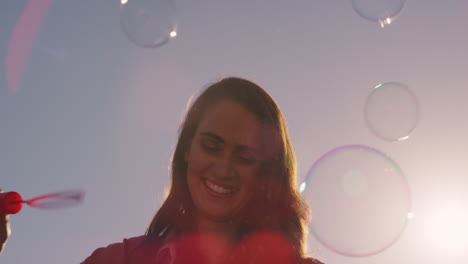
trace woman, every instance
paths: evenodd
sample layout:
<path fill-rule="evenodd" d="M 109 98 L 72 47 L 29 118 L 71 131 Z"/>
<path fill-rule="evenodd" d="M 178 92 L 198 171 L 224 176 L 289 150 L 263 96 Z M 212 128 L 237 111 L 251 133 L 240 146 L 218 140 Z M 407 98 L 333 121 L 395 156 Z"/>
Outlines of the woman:
<path fill-rule="evenodd" d="M 321 263 L 314 259 L 305 257 L 305 225 L 308 215 L 307 206 L 302 200 L 296 188 L 296 162 L 283 115 L 274 100 L 259 86 L 247 80 L 236 78 L 226 78 L 207 87 L 190 107 L 181 128 L 176 148 L 171 161 L 171 184 L 167 198 L 150 223 L 145 235 L 128 239 L 96 250 L 82 264 L 129 264 L 228 263 L 273 263 L 290 264 Z"/>

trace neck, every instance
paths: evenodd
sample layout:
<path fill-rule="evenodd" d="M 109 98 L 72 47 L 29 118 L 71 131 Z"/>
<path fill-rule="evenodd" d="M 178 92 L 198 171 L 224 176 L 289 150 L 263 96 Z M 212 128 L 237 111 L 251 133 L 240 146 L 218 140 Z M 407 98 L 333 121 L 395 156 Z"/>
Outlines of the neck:
<path fill-rule="evenodd" d="M 197 228 L 197 232 L 208 233 L 218 236 L 224 240 L 229 241 L 233 241 L 235 238 L 237 234 L 237 229 L 233 223 L 228 221 L 218 221 L 210 219 L 204 218 L 198 218 Z"/>

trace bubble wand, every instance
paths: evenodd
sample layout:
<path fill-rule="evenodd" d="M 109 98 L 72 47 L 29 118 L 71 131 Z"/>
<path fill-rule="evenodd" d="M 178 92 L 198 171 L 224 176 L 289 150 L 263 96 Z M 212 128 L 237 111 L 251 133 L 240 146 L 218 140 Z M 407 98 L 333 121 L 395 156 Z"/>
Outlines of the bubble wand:
<path fill-rule="evenodd" d="M 10 192 L 0 193 L 0 215 L 9 214 L 16 214 L 21 210 L 24 203 L 34 208 L 53 209 L 58 209 L 65 208 L 78 205 L 83 201 L 84 195 L 84 191 L 74 190 L 68 190 L 70 191 L 65 191 L 50 193 L 42 195 L 26 200 L 23 199 L 19 193 L 12 191 Z"/>

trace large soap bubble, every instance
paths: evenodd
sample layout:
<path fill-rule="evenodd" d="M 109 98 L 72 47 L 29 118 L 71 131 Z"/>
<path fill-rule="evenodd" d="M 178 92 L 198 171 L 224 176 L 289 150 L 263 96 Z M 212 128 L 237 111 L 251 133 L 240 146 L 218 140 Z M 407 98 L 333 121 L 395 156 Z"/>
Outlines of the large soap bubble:
<path fill-rule="evenodd" d="M 327 248 L 341 255 L 356 257 L 363 257 L 377 254 L 394 244 L 400 236 L 407 224 L 408 219 L 412 217 L 409 186 L 402 171 L 396 163 L 382 152 L 364 145 L 346 145 L 331 150 L 318 159 L 311 167 L 304 182 L 300 186 L 301 193 L 311 207 L 312 218 L 309 224 L 311 234 Z"/>

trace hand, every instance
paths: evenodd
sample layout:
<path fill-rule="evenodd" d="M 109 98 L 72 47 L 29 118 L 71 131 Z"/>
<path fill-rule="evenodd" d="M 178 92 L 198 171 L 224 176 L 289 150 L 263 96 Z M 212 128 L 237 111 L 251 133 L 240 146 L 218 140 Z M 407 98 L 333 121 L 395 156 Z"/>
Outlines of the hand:
<path fill-rule="evenodd" d="M 9 223 L 9 219 L 8 215 L 0 215 L 0 254 L 4 247 L 9 236 L 11 232 Z M 0 193 L 3 192 L 0 188 Z"/>

